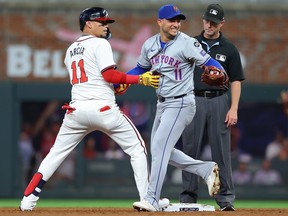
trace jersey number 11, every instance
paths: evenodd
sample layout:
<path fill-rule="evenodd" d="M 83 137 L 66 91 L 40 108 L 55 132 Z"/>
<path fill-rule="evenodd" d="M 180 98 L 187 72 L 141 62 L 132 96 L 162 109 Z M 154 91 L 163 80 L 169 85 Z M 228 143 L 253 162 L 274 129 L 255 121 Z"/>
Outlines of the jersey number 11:
<path fill-rule="evenodd" d="M 72 85 L 80 83 L 87 82 L 88 80 L 88 78 L 84 69 L 84 61 L 82 58 L 78 63 L 76 66 L 76 61 L 73 61 L 71 65 L 72 73 Z M 80 70 L 80 79 L 78 78 L 77 77 L 77 65 Z"/>

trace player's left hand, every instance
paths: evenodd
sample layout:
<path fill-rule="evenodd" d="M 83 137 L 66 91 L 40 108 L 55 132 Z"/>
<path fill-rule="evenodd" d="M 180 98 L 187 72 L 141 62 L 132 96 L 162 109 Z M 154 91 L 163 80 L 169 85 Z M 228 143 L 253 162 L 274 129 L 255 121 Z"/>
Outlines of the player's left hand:
<path fill-rule="evenodd" d="M 114 84 L 114 91 L 115 95 L 120 95 L 124 94 L 131 85 L 132 84 Z"/>
<path fill-rule="evenodd" d="M 223 86 L 227 84 L 229 80 L 229 78 L 227 74 L 224 70 L 221 70 L 213 66 L 203 66 L 202 69 L 204 70 L 201 77 L 201 81 L 209 85 L 214 86 Z"/>
<path fill-rule="evenodd" d="M 156 88 L 158 88 L 160 78 L 160 74 L 157 72 L 153 71 L 149 71 L 139 76 L 139 84 L 145 85 L 146 86 L 150 86 Z"/>

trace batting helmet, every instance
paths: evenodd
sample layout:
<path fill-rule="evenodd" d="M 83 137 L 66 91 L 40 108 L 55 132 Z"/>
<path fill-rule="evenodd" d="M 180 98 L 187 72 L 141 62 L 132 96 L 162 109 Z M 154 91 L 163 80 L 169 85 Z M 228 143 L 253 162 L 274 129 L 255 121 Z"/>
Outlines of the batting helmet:
<path fill-rule="evenodd" d="M 104 8 L 96 7 L 90 7 L 92 8 L 87 8 L 83 10 L 79 17 L 80 30 L 83 31 L 84 27 L 86 23 L 86 21 L 97 21 L 101 22 L 112 23 L 116 21 L 110 18 L 109 17 L 108 13 Z"/>

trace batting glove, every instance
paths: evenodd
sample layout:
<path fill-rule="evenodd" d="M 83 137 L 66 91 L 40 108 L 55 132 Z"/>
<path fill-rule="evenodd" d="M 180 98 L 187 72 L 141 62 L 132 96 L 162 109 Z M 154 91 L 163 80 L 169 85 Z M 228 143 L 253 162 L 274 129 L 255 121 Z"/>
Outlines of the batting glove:
<path fill-rule="evenodd" d="M 150 71 L 149 71 L 139 76 L 139 84 L 145 85 L 146 86 L 150 86 L 156 88 L 158 88 L 160 76 L 159 74 L 154 74 Z"/>
<path fill-rule="evenodd" d="M 115 95 L 120 95 L 124 94 L 131 85 L 132 84 L 114 84 L 114 91 Z"/>

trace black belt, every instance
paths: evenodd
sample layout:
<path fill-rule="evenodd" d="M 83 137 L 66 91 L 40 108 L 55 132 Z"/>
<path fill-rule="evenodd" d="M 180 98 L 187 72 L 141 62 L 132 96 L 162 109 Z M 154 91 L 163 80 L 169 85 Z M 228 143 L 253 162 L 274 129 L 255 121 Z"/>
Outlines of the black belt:
<path fill-rule="evenodd" d="M 218 91 L 220 90 L 216 91 L 204 91 L 194 90 L 194 95 L 198 97 L 214 98 L 215 97 L 220 96 L 226 93 L 226 91 L 220 91 L 222 90 Z"/>
<path fill-rule="evenodd" d="M 165 102 L 166 99 L 176 99 L 181 98 L 187 95 L 188 94 L 183 94 L 178 96 L 172 97 L 167 97 L 167 98 L 160 96 L 158 96 L 158 101 L 161 102 Z"/>

